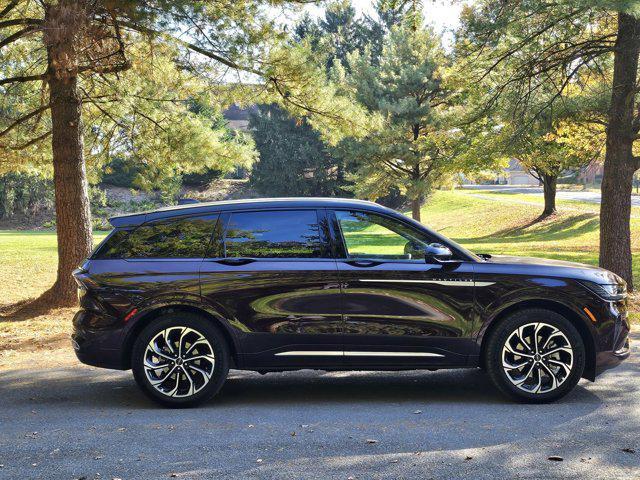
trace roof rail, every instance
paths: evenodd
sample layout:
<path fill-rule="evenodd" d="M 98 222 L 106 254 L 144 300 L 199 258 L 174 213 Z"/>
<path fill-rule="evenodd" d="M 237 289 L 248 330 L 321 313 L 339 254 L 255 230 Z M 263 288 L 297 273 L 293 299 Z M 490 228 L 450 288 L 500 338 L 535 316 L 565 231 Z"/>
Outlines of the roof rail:
<path fill-rule="evenodd" d="M 180 200 L 179 198 L 177 204 L 180 205 L 195 204 L 200 203 L 198 200 L 190 198 L 181 198 Z"/>

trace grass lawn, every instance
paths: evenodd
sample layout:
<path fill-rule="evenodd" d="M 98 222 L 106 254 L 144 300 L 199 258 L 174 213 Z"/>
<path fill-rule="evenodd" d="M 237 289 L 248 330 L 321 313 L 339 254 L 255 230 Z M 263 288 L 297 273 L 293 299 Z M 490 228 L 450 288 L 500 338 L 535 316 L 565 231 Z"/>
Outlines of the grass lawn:
<path fill-rule="evenodd" d="M 21 300 L 36 297 L 50 287 L 55 279 L 57 264 L 57 250 L 56 235 L 54 231 L 0 231 L 0 306 L 14 303 Z M 94 240 L 97 244 L 106 236 L 106 232 L 94 232 Z"/>
<path fill-rule="evenodd" d="M 424 223 L 475 252 L 545 257 L 568 260 L 597 265 L 599 225 L 598 218 L 598 205 L 571 201 L 558 200 L 559 214 L 542 222 L 534 222 L 541 212 L 542 196 L 519 194 L 508 195 L 483 191 L 438 191 L 429 200 L 421 212 Z M 55 233 L 48 231 L 0 231 L 0 308 L 39 295 L 53 283 L 57 266 Z M 65 309 L 22 322 L 0 321 L 0 349 L 6 361 L 7 350 L 20 350 L 34 345 L 48 347 L 52 339 L 63 338 L 69 329 L 72 310 Z M 640 208 L 633 208 L 632 231 L 633 267 L 635 284 L 640 288 Z M 636 322 L 640 321 L 640 306 L 636 295 L 633 317 Z M 379 246 L 395 254 L 396 245 L 381 245 Z M 94 238 L 97 243 L 105 236 L 106 232 L 96 232 Z"/>

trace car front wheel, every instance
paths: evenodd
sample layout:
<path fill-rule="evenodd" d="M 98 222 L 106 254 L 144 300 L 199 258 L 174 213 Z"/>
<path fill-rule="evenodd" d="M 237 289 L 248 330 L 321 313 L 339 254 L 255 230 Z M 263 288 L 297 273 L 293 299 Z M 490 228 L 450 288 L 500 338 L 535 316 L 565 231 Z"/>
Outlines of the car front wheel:
<path fill-rule="evenodd" d="M 208 320 L 188 312 L 176 312 L 163 315 L 153 320 L 140 334 L 134 344 L 132 355 L 132 368 L 136 382 L 149 397 L 165 406 L 174 407 L 194 406 L 211 398 L 220 390 L 227 376 L 229 365 L 229 354 L 224 335 Z"/>
<path fill-rule="evenodd" d="M 542 403 L 554 401 L 562 397 L 572 390 L 581 378 L 585 364 L 585 349 L 581 336 L 571 322 L 557 312 L 541 309 L 530 309 L 516 312 L 503 320 L 492 333 L 486 349 L 486 369 L 491 379 L 500 391 L 514 399 L 530 403 Z"/>

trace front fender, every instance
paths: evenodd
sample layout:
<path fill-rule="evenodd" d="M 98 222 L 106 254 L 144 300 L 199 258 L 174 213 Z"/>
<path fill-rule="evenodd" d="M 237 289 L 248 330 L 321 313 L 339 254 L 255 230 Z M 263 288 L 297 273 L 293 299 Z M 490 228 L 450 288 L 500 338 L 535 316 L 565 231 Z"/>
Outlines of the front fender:
<path fill-rule="evenodd" d="M 587 328 L 592 335 L 596 334 L 594 326 L 584 311 L 583 306 L 589 303 L 589 297 L 580 289 L 576 288 L 568 281 L 557 279 L 529 279 L 531 285 L 510 290 L 506 290 L 502 287 L 490 289 L 476 295 L 476 300 L 478 319 L 478 328 L 474 335 L 476 340 L 480 345 L 485 334 L 495 322 L 512 311 L 523 308 L 547 308 L 568 316 L 570 320 L 581 322 L 576 328 Z M 550 281 L 554 285 L 549 285 Z"/>

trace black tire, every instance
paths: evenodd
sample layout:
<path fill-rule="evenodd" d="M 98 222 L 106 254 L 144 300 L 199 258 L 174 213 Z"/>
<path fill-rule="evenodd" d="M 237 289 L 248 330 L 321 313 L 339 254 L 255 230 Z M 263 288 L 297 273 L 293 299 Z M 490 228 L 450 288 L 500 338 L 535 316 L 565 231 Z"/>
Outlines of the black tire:
<path fill-rule="evenodd" d="M 576 385 L 582 376 L 585 365 L 585 350 L 584 343 L 578 331 L 572 323 L 560 314 L 546 309 L 527 309 L 512 313 L 507 317 L 501 320 L 499 325 L 492 331 L 487 344 L 484 361 L 486 371 L 494 384 L 502 393 L 511 398 L 524 403 L 548 403 L 559 399 L 571 391 Z M 551 364 L 543 362 L 544 358 L 537 354 L 534 358 L 525 358 L 518 356 L 511 357 L 508 351 L 504 354 L 520 362 L 530 362 L 520 370 L 509 370 L 514 377 L 516 382 L 525 377 L 530 366 L 532 374 L 528 382 L 535 383 L 531 388 L 533 391 L 540 382 L 541 374 L 535 371 L 540 370 L 546 386 L 550 391 L 535 393 L 523 390 L 529 387 L 529 383 L 524 383 L 521 388 L 511 380 L 503 367 L 503 353 L 507 340 L 511 337 L 511 348 L 518 343 L 511 335 L 516 333 L 519 328 L 524 326 L 523 336 L 529 332 L 528 343 L 533 343 L 533 332 L 536 328 L 529 325 L 543 323 L 556 328 L 563 334 L 564 338 L 554 333 L 555 342 L 564 345 L 568 339 L 573 356 L 564 357 L 571 360 L 571 368 L 561 369 L 553 364 L 552 368 L 561 373 L 558 377 L 554 376 L 558 382 L 557 387 L 553 388 L 553 379 L 546 368 Z M 547 333 L 553 332 L 552 328 L 544 327 Z M 541 328 L 539 332 L 540 336 L 545 332 Z M 532 353 L 522 348 L 523 353 Z M 510 361 L 509 365 L 515 363 Z"/>
<path fill-rule="evenodd" d="M 134 343 L 132 353 L 132 368 L 135 380 L 146 395 L 163 406 L 175 408 L 190 407 L 200 404 L 210 399 L 219 392 L 227 377 L 229 366 L 229 349 L 224 336 L 217 326 L 211 321 L 193 313 L 183 312 L 172 312 L 160 316 L 152 320 L 150 324 L 141 331 Z M 184 327 L 201 335 L 208 343 L 202 343 L 201 352 L 208 355 L 213 352 L 214 361 L 200 360 L 189 364 L 204 370 L 209 376 L 208 382 L 206 375 L 192 370 L 187 370 L 187 361 L 177 360 L 178 355 L 169 353 L 168 349 L 162 349 L 163 352 L 176 357 L 172 364 L 167 358 L 168 365 L 165 370 L 160 370 L 160 374 L 168 372 L 170 368 L 175 368 L 178 373 L 171 376 L 167 374 L 166 390 L 171 390 L 171 386 L 181 384 L 188 381 L 185 385 L 204 384 L 198 390 L 191 394 L 189 389 L 184 396 L 170 396 L 153 386 L 144 365 L 146 356 L 153 355 L 147 348 L 152 340 L 163 331 L 174 328 L 169 334 L 172 339 L 181 332 L 178 327 Z M 188 341 L 192 341 L 196 338 L 194 333 L 189 333 L 190 337 L 186 337 L 183 341 L 187 350 Z M 190 352 L 199 354 L 198 347 Z M 151 376 L 155 375 L 157 371 L 150 371 Z M 177 342 L 172 342 L 173 347 L 177 347 Z M 165 383 L 161 383 L 159 388 L 164 388 Z M 176 375 L 183 375 L 175 380 Z"/>

